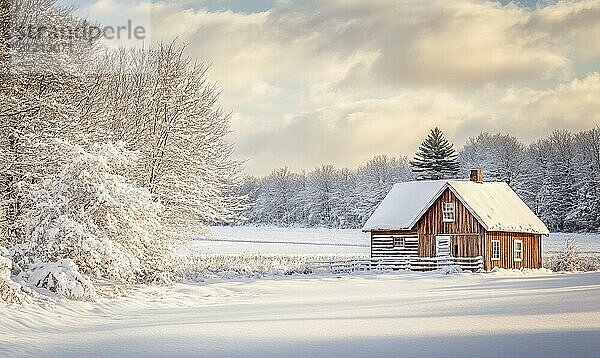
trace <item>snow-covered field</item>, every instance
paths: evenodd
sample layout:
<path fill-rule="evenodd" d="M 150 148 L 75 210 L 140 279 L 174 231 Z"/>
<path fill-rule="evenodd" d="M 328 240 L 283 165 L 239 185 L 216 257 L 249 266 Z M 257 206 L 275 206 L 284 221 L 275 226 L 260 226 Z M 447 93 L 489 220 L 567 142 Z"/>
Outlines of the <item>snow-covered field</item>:
<path fill-rule="evenodd" d="M 365 255 L 369 253 L 369 235 L 358 230 L 352 229 L 328 229 L 292 228 L 241 226 L 224 227 L 216 226 L 211 228 L 211 232 L 205 238 L 200 238 L 193 243 L 194 250 L 207 254 L 241 254 L 245 253 L 260 254 L 272 254 L 276 255 L 289 254 L 299 255 L 304 254 L 318 255 L 323 254 L 336 254 L 340 253 Z"/>
<path fill-rule="evenodd" d="M 499 272 L 490 274 L 459 274 L 447 276 L 438 274 L 404 273 L 334 277 L 296 277 L 220 282 L 202 285 L 180 284 L 170 287 L 143 286 L 134 288 L 125 297 L 103 298 L 94 303 L 60 301 L 41 309 L 31 303 L 19 309 L 0 306 L 0 357 L 91 357 L 154 356 L 187 357 L 195 356 L 226 357 L 236 356 L 251 357 L 277 356 L 296 357 L 374 356 L 407 357 L 414 356 L 459 357 L 490 355 L 512 357 L 596 357 L 600 349 L 600 272 L 577 274 Z"/>
<path fill-rule="evenodd" d="M 260 227 L 246 226 L 221 227 L 212 227 L 211 235 L 195 241 L 193 245 L 194 250 L 204 254 L 234 255 L 246 253 L 259 254 L 293 254 L 297 255 L 306 254 L 334 254 L 338 253 L 368 255 L 369 251 L 369 234 L 353 229 L 321 229 L 299 228 Z M 578 245 L 583 253 L 600 253 L 600 234 L 566 234 L 555 233 L 543 238 L 543 244 L 544 252 L 548 253 L 560 251 L 565 239 L 571 237 L 575 238 Z"/>
<path fill-rule="evenodd" d="M 552 274 L 548 269 L 528 272 L 508 271 L 480 274 L 467 273 L 448 275 L 437 273 L 364 273 L 349 275 L 293 275 L 263 276 L 215 275 L 203 283 L 178 284 L 170 286 L 101 287 L 98 302 L 79 302 L 62 299 L 38 300 L 19 306 L 0 305 L 0 357 L 61 357 L 168 356 L 172 357 L 213 356 L 284 356 L 289 357 L 320 356 L 423 356 L 458 357 L 487 355 L 519 357 L 596 357 L 600 347 L 600 272 L 573 274 Z M 300 262 L 317 256 L 346 257 L 354 255 L 368 255 L 368 235 L 357 230 L 289 229 L 262 227 L 214 227 L 212 236 L 195 240 L 189 249 L 209 263 L 216 260 L 225 266 L 252 263 L 263 272 L 280 272 L 278 265 L 282 258 Z M 545 253 L 559 250 L 566 237 L 574 236 L 583 252 L 600 253 L 600 237 L 596 235 L 571 235 L 555 234 L 544 240 Z"/>
<path fill-rule="evenodd" d="M 582 253 L 593 253 L 600 254 L 600 234 L 581 234 L 559 233 L 551 233 L 549 237 L 543 237 L 543 246 L 544 252 L 554 252 L 561 251 L 565 240 L 568 238 L 575 238 L 577 245 Z"/>

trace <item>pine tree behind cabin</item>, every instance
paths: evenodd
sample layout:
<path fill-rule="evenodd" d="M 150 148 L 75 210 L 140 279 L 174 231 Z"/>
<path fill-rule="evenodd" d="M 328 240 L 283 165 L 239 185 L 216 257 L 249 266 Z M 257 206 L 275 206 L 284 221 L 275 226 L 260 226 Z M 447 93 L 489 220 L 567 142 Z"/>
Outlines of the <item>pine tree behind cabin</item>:
<path fill-rule="evenodd" d="M 454 177 L 458 171 L 459 167 L 457 159 L 458 155 L 453 146 L 444 136 L 440 129 L 437 127 L 431 130 L 427 138 L 421 143 L 413 161 L 410 163 L 413 171 L 417 174 L 419 180 L 434 180 L 450 178 Z"/>

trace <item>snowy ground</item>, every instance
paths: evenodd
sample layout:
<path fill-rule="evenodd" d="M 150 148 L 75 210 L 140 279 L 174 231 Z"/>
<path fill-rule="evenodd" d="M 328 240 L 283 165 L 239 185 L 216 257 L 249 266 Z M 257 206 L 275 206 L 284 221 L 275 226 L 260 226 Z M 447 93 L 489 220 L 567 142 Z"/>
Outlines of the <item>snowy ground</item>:
<path fill-rule="evenodd" d="M 165 356 L 261 356 L 424 356 L 457 357 L 486 355 L 520 357 L 595 357 L 600 349 L 600 272 L 577 274 L 555 274 L 542 270 L 529 273 L 505 271 L 484 274 L 394 273 L 380 274 L 372 273 L 338 276 L 281 276 L 258 279 L 245 279 L 236 274 L 228 281 L 217 275 L 207 283 L 179 284 L 169 287 L 146 286 L 118 289 L 106 287 L 98 302 L 90 303 L 63 300 L 27 303 L 22 307 L 0 305 L 0 357 Z M 274 255 L 272 266 L 282 257 L 327 255 L 343 257 L 368 254 L 368 235 L 356 230 L 298 229 L 242 227 L 214 227 L 212 239 L 197 239 L 189 249 L 212 260 L 246 262 L 249 254 L 257 261 Z M 600 235 L 574 235 L 583 251 L 600 253 Z M 568 235 L 557 234 L 545 239 L 544 248 L 546 253 L 558 250 Z"/>
<path fill-rule="evenodd" d="M 124 297 L 110 299 L 102 298 L 98 303 L 62 302 L 47 305 L 43 311 L 32 304 L 18 310 L 0 306 L 0 357 L 52 357 L 177 356 L 246 357 L 280 356 L 293 357 L 318 356 L 412 356 L 457 357 L 490 355 L 512 357 L 595 357 L 600 349 L 600 272 L 581 274 L 528 274 L 502 272 L 491 274 L 460 274 L 448 276 L 437 274 L 402 273 L 335 277 L 300 277 L 220 282 L 203 285 L 176 285 L 169 288 L 148 286 L 135 288 Z"/>
<path fill-rule="evenodd" d="M 212 254 L 239 254 L 243 253 L 262 254 L 274 254 L 278 255 L 287 254 L 335 254 L 339 253 L 364 255 L 369 253 L 369 247 L 368 234 L 364 233 L 359 230 L 335 229 L 285 228 L 273 227 L 261 227 L 245 226 L 223 227 L 216 226 L 212 228 L 209 236 L 194 241 L 194 249 L 201 253 Z"/>
<path fill-rule="evenodd" d="M 543 238 L 543 248 L 545 252 L 554 252 L 561 251 L 564 241 L 568 238 L 574 238 L 582 253 L 593 253 L 600 254 L 600 234 L 580 234 L 558 233 L 553 233 L 548 237 Z"/>
<path fill-rule="evenodd" d="M 262 254 L 334 254 L 338 253 L 368 255 L 369 251 L 369 235 L 358 230 L 338 229 L 317 229 L 239 226 L 235 227 L 213 227 L 211 236 L 194 242 L 194 250 L 206 254 L 230 254 L 234 255 L 243 253 Z M 600 234 L 553 234 L 543 238 L 543 247 L 545 253 L 560 251 L 565 239 L 569 237 L 574 237 L 578 245 L 583 253 L 600 253 Z"/>

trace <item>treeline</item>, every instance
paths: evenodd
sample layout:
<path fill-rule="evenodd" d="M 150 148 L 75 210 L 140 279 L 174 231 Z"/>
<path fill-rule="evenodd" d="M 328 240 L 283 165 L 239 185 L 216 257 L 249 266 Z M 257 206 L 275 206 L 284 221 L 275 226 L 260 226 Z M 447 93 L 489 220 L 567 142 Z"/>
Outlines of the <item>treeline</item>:
<path fill-rule="evenodd" d="M 263 178 L 247 177 L 241 188 L 242 193 L 248 195 L 252 204 L 251 208 L 245 212 L 246 223 L 286 226 L 333 227 L 357 227 L 366 220 L 377 205 L 385 196 L 394 183 L 410 180 L 413 176 L 408 165 L 406 158 L 396 158 L 384 156 L 378 156 L 356 170 L 338 169 L 331 165 L 326 165 L 309 172 L 294 173 L 287 168 L 278 169 Z"/>
<path fill-rule="evenodd" d="M 569 131 L 555 131 L 548 137 L 527 145 L 512 135 L 483 133 L 469 140 L 458 152 L 459 171 L 449 177 L 463 179 L 468 178 L 468 171 L 473 168 L 482 168 L 486 181 L 503 181 L 509 184 L 552 231 L 586 231 L 595 232 L 600 230 L 600 126 L 577 134 Z M 313 170 L 296 173 L 286 168 L 277 169 L 265 177 L 246 177 L 240 192 L 249 196 L 252 205 L 245 213 L 245 224 L 267 224 L 288 226 L 346 228 L 360 228 L 395 183 L 418 179 L 407 157 L 396 157 L 378 156 L 356 169 L 341 169 L 326 165 Z"/>

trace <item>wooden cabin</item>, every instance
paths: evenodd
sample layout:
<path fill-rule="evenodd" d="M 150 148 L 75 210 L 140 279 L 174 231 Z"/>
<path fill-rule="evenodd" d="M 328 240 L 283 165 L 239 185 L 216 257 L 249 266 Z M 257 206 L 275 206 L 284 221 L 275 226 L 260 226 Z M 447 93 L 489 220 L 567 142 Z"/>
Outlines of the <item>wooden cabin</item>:
<path fill-rule="evenodd" d="M 388 194 L 365 224 L 362 230 L 371 234 L 371 259 L 381 258 L 432 257 L 469 258 L 482 257 L 486 272 L 495 267 L 502 268 L 542 268 L 542 235 L 548 235 L 549 231 L 545 225 L 527 206 L 505 182 L 484 182 L 481 170 L 473 170 L 470 180 L 445 180 L 408 182 L 395 184 Z"/>

